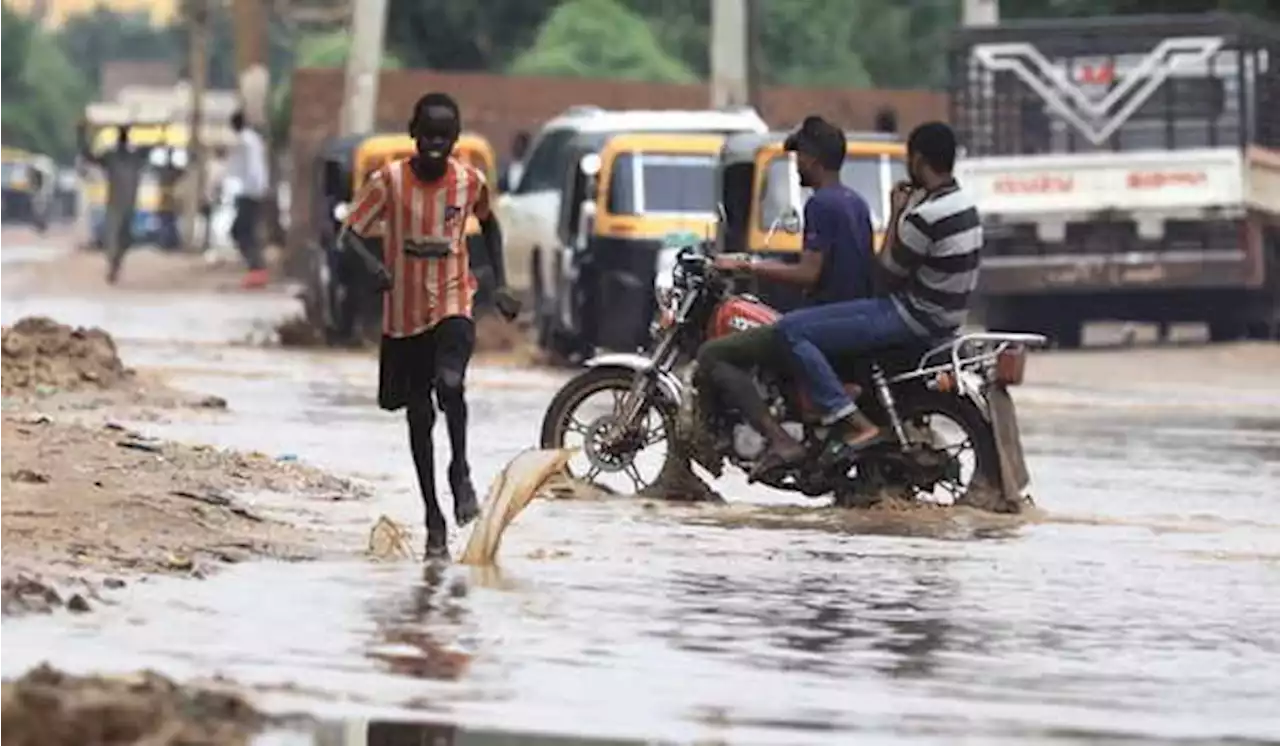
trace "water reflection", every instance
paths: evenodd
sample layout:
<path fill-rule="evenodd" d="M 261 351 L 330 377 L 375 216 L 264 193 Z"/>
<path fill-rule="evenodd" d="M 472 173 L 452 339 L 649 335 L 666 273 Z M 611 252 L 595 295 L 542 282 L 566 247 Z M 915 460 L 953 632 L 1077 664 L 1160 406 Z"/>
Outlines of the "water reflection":
<path fill-rule="evenodd" d="M 449 572 L 444 563 L 428 563 L 422 568 L 421 581 L 408 592 L 407 597 L 378 603 L 370 611 L 376 622 L 378 645 L 367 652 L 369 657 L 383 664 L 390 672 L 415 678 L 452 681 L 460 678 L 467 672 L 472 656 L 460 648 L 457 642 L 467 620 L 466 598 L 468 591 L 464 578 Z"/>
<path fill-rule="evenodd" d="M 704 654 L 723 655 L 759 669 L 800 672 L 846 678 L 852 668 L 863 667 L 894 678 L 929 678 L 939 666 L 939 655 L 958 634 L 947 613 L 959 595 L 959 583 L 946 575 L 947 558 L 909 558 L 884 572 L 860 575 L 832 563 L 829 573 L 767 578 L 728 573 L 678 572 L 671 577 L 670 592 L 675 602 L 668 614 L 670 629 L 658 634 L 677 649 Z M 963 634 L 967 647 L 982 646 L 980 638 Z"/>

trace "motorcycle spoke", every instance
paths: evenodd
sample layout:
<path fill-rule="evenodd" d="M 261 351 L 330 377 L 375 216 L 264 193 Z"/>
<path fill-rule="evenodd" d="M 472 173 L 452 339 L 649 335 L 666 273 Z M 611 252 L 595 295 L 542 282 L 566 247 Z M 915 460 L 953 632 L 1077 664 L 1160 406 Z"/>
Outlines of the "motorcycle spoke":
<path fill-rule="evenodd" d="M 599 467 L 592 465 L 585 476 L 584 481 L 588 484 L 593 484 L 596 478 L 600 473 Z"/>
<path fill-rule="evenodd" d="M 643 479 L 639 471 L 633 461 L 624 468 L 627 474 L 633 482 L 637 493 L 641 491 L 644 485 Z"/>
<path fill-rule="evenodd" d="M 566 433 L 577 433 L 585 436 L 588 431 L 587 425 L 576 418 L 576 416 L 570 417 L 566 427 Z"/>
<path fill-rule="evenodd" d="M 660 419 L 658 424 L 645 432 L 643 443 L 644 448 L 663 442 L 666 438 L 665 426 Z"/>

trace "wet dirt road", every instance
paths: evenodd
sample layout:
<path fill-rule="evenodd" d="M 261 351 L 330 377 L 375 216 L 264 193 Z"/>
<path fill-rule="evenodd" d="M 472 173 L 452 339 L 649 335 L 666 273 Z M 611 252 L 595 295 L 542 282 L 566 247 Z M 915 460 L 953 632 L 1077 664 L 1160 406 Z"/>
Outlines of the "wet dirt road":
<path fill-rule="evenodd" d="M 180 677 L 223 675 L 252 689 L 269 708 L 306 710 L 323 717 L 432 720 L 517 733 L 769 743 L 1095 742 L 1099 740 L 1280 739 L 1280 667 L 1280 404 L 1275 347 L 1189 348 L 1167 350 L 1110 350 L 1036 358 L 1019 400 L 1038 513 L 1025 522 L 944 512 L 850 518 L 831 512 L 796 512 L 789 501 L 728 479 L 718 487 L 734 502 L 726 507 L 659 506 L 633 499 L 535 502 L 506 535 L 497 571 L 362 562 L 238 565 L 203 581 L 159 580 L 133 585 L 92 616 L 4 620 L 2 674 L 15 676 L 43 659 L 70 671 L 156 669 Z M 247 334 L 256 318 L 294 310 L 290 300 L 268 296 L 130 296 L 128 291 L 72 299 L 22 293 L 20 271 L 6 261 L 3 321 L 38 311 L 71 323 L 99 323 L 115 334 L 130 365 L 163 369 L 179 387 L 226 397 L 230 411 L 137 426 L 156 435 L 283 454 L 370 480 L 378 495 L 367 502 L 273 502 L 258 507 L 336 532 L 365 532 L 381 512 L 416 527 L 420 517 L 400 419 L 374 408 L 374 361 L 357 355 L 279 351 L 221 344 Z M 479 367 L 471 377 L 473 470 L 482 484 L 535 438 L 541 413 L 563 373 Z"/>

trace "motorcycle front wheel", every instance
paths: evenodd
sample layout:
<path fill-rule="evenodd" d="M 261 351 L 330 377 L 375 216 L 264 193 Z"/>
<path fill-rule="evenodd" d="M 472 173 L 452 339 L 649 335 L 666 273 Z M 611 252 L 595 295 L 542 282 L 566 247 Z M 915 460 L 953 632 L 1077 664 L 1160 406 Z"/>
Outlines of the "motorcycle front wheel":
<path fill-rule="evenodd" d="M 569 477 L 616 494 L 637 494 L 656 484 L 673 456 L 668 439 L 675 431 L 676 415 L 652 396 L 646 400 L 633 428 L 626 432 L 619 427 L 624 401 L 632 389 L 635 379 L 634 371 L 617 368 L 593 368 L 574 377 L 555 395 L 545 415 L 541 430 L 541 447 L 549 449 L 564 448 L 579 449 L 568 465 Z"/>

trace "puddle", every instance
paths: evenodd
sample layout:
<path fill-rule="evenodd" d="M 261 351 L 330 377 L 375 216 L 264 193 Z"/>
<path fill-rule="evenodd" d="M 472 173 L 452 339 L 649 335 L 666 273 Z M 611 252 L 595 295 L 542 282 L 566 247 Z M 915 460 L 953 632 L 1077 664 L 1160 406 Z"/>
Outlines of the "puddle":
<path fill-rule="evenodd" d="M 1276 566 L 1279 419 L 1252 405 L 1241 410 L 1154 415 L 1143 407 L 1043 409 L 1024 416 L 1023 431 L 1039 512 L 1014 519 L 951 511 L 847 515 L 727 478 L 718 484 L 727 506 L 669 506 L 636 499 L 534 500 L 502 538 L 501 568 L 425 567 L 412 562 L 247 563 L 198 582 L 160 579 L 131 585 L 90 615 L 5 620 L 0 670 L 11 677 L 46 659 L 71 672 L 157 670 L 181 679 L 220 675 L 246 685 L 263 707 L 339 721 L 326 744 L 401 744 L 371 731 L 368 722 L 437 722 L 405 731 L 406 742 L 507 743 L 550 732 L 558 743 L 714 742 L 834 744 L 861 743 L 1058 743 L 1137 739 L 1280 739 L 1275 697 L 1280 671 L 1264 662 L 1280 657 L 1280 567 Z M 362 541 L 380 514 L 407 527 L 418 547 L 422 520 L 402 417 L 373 407 L 376 364 L 371 356 L 172 343 L 185 319 L 196 338 L 226 342 L 238 323 L 264 309 L 196 297 L 168 310 L 143 304 L 44 306 L 63 322 L 106 325 L 129 365 L 166 365 L 180 387 L 226 398 L 230 408 L 160 423 L 126 423 L 152 435 L 289 456 L 341 473 L 370 475 L 373 497 L 349 502 L 263 496 L 253 507 Z M 543 411 L 563 373 L 478 367 L 470 374 L 472 472 L 483 489 L 511 459 L 535 443 Z M 437 461 L 442 479 L 449 448 L 439 424 Z M 452 538 L 456 557 L 466 534 Z"/>

